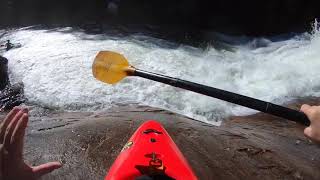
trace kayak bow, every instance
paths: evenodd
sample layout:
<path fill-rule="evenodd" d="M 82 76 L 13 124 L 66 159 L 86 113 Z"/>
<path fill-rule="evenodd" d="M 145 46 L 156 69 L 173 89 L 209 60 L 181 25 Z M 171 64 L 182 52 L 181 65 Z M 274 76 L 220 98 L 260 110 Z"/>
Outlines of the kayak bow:
<path fill-rule="evenodd" d="M 107 180 L 138 179 L 143 177 L 147 177 L 155 179 L 165 179 L 170 180 L 174 179 L 189 180 L 196 180 L 197 178 L 186 160 L 165 129 L 157 122 L 152 120 L 144 123 L 139 127 L 123 148 L 121 152 L 110 169 L 105 179 Z"/>

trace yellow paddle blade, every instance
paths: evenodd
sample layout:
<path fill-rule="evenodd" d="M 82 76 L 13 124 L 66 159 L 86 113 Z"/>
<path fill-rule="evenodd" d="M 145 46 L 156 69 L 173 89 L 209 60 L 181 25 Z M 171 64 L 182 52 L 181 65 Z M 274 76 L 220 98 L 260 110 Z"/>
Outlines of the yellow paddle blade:
<path fill-rule="evenodd" d="M 118 82 L 127 76 L 128 76 L 128 69 L 132 69 L 127 60 L 125 57 L 118 53 L 109 51 L 100 51 L 96 57 L 93 64 L 92 69 L 93 74 L 95 78 L 103 82 L 111 84 L 114 84 Z"/>

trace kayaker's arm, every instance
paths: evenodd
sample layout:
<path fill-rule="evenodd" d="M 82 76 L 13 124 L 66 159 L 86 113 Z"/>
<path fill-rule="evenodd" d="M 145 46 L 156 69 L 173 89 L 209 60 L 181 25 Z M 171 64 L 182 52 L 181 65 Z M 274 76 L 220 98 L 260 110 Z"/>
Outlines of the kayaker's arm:
<path fill-rule="evenodd" d="M 42 176 L 49 173 L 58 168 L 62 166 L 59 162 L 54 162 L 48 163 L 35 167 L 30 166 L 24 162 L 23 157 L 23 146 L 25 131 L 28 121 L 28 110 L 20 107 L 15 107 L 7 116 L 0 125 L 0 179 L 15 179 L 34 180 L 38 179 Z"/>
<path fill-rule="evenodd" d="M 308 117 L 310 121 L 310 126 L 306 128 L 305 127 L 304 134 L 313 141 L 319 144 L 320 144 L 320 106 L 314 106 L 306 105 L 306 104 L 301 106 L 301 111 L 305 113 Z"/>

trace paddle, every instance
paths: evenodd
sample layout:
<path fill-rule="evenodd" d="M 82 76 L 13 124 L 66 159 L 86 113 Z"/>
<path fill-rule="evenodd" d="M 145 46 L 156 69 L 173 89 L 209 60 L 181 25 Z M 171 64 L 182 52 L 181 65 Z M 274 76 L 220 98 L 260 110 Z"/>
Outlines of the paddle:
<path fill-rule="evenodd" d="M 243 106 L 273 115 L 287 119 L 293 121 L 301 123 L 307 126 L 311 123 L 304 113 L 288 108 L 267 102 L 234 93 L 203 85 L 187 81 L 158 74 L 137 69 L 130 65 L 125 57 L 118 53 L 109 51 L 100 51 L 94 61 L 92 69 L 94 77 L 99 80 L 106 83 L 113 84 L 118 82 L 127 76 L 137 76 L 163 83 L 173 86 L 188 90 L 205 95 L 223 100 L 229 102 Z"/>

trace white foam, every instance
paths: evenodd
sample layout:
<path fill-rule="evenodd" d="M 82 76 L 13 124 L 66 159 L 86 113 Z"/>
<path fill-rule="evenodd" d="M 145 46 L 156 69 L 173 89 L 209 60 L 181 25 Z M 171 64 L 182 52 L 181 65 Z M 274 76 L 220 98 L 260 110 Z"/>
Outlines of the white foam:
<path fill-rule="evenodd" d="M 180 45 L 172 46 L 172 44 L 162 40 L 143 36 L 129 36 L 124 38 L 110 37 L 106 35 L 87 35 L 80 31 L 74 31 L 70 28 L 51 30 L 33 30 L 27 29 L 17 30 L 1 39 L 9 38 L 13 42 L 20 42 L 24 47 L 8 51 L 5 55 L 9 60 L 10 77 L 12 81 L 17 82 L 22 81 L 25 86 L 25 94 L 29 101 L 33 103 L 54 108 L 61 108 L 69 110 L 95 110 L 109 107 L 115 103 L 137 102 L 143 104 L 163 108 L 201 120 L 215 124 L 219 124 L 220 118 L 231 115 L 241 115 L 250 113 L 254 111 L 225 102 L 155 82 L 135 77 L 128 78 L 113 86 L 101 83 L 92 77 L 91 66 L 94 58 L 99 50 L 110 50 L 122 53 L 129 59 L 130 63 L 139 68 L 227 90 L 267 101 L 282 103 L 296 97 L 307 96 L 319 96 L 320 82 L 320 34 L 317 30 L 312 34 L 303 34 L 284 41 L 273 42 L 267 39 L 253 40 L 246 44 L 233 46 L 233 51 L 217 50 L 212 47 L 204 51 L 193 47 Z"/>

